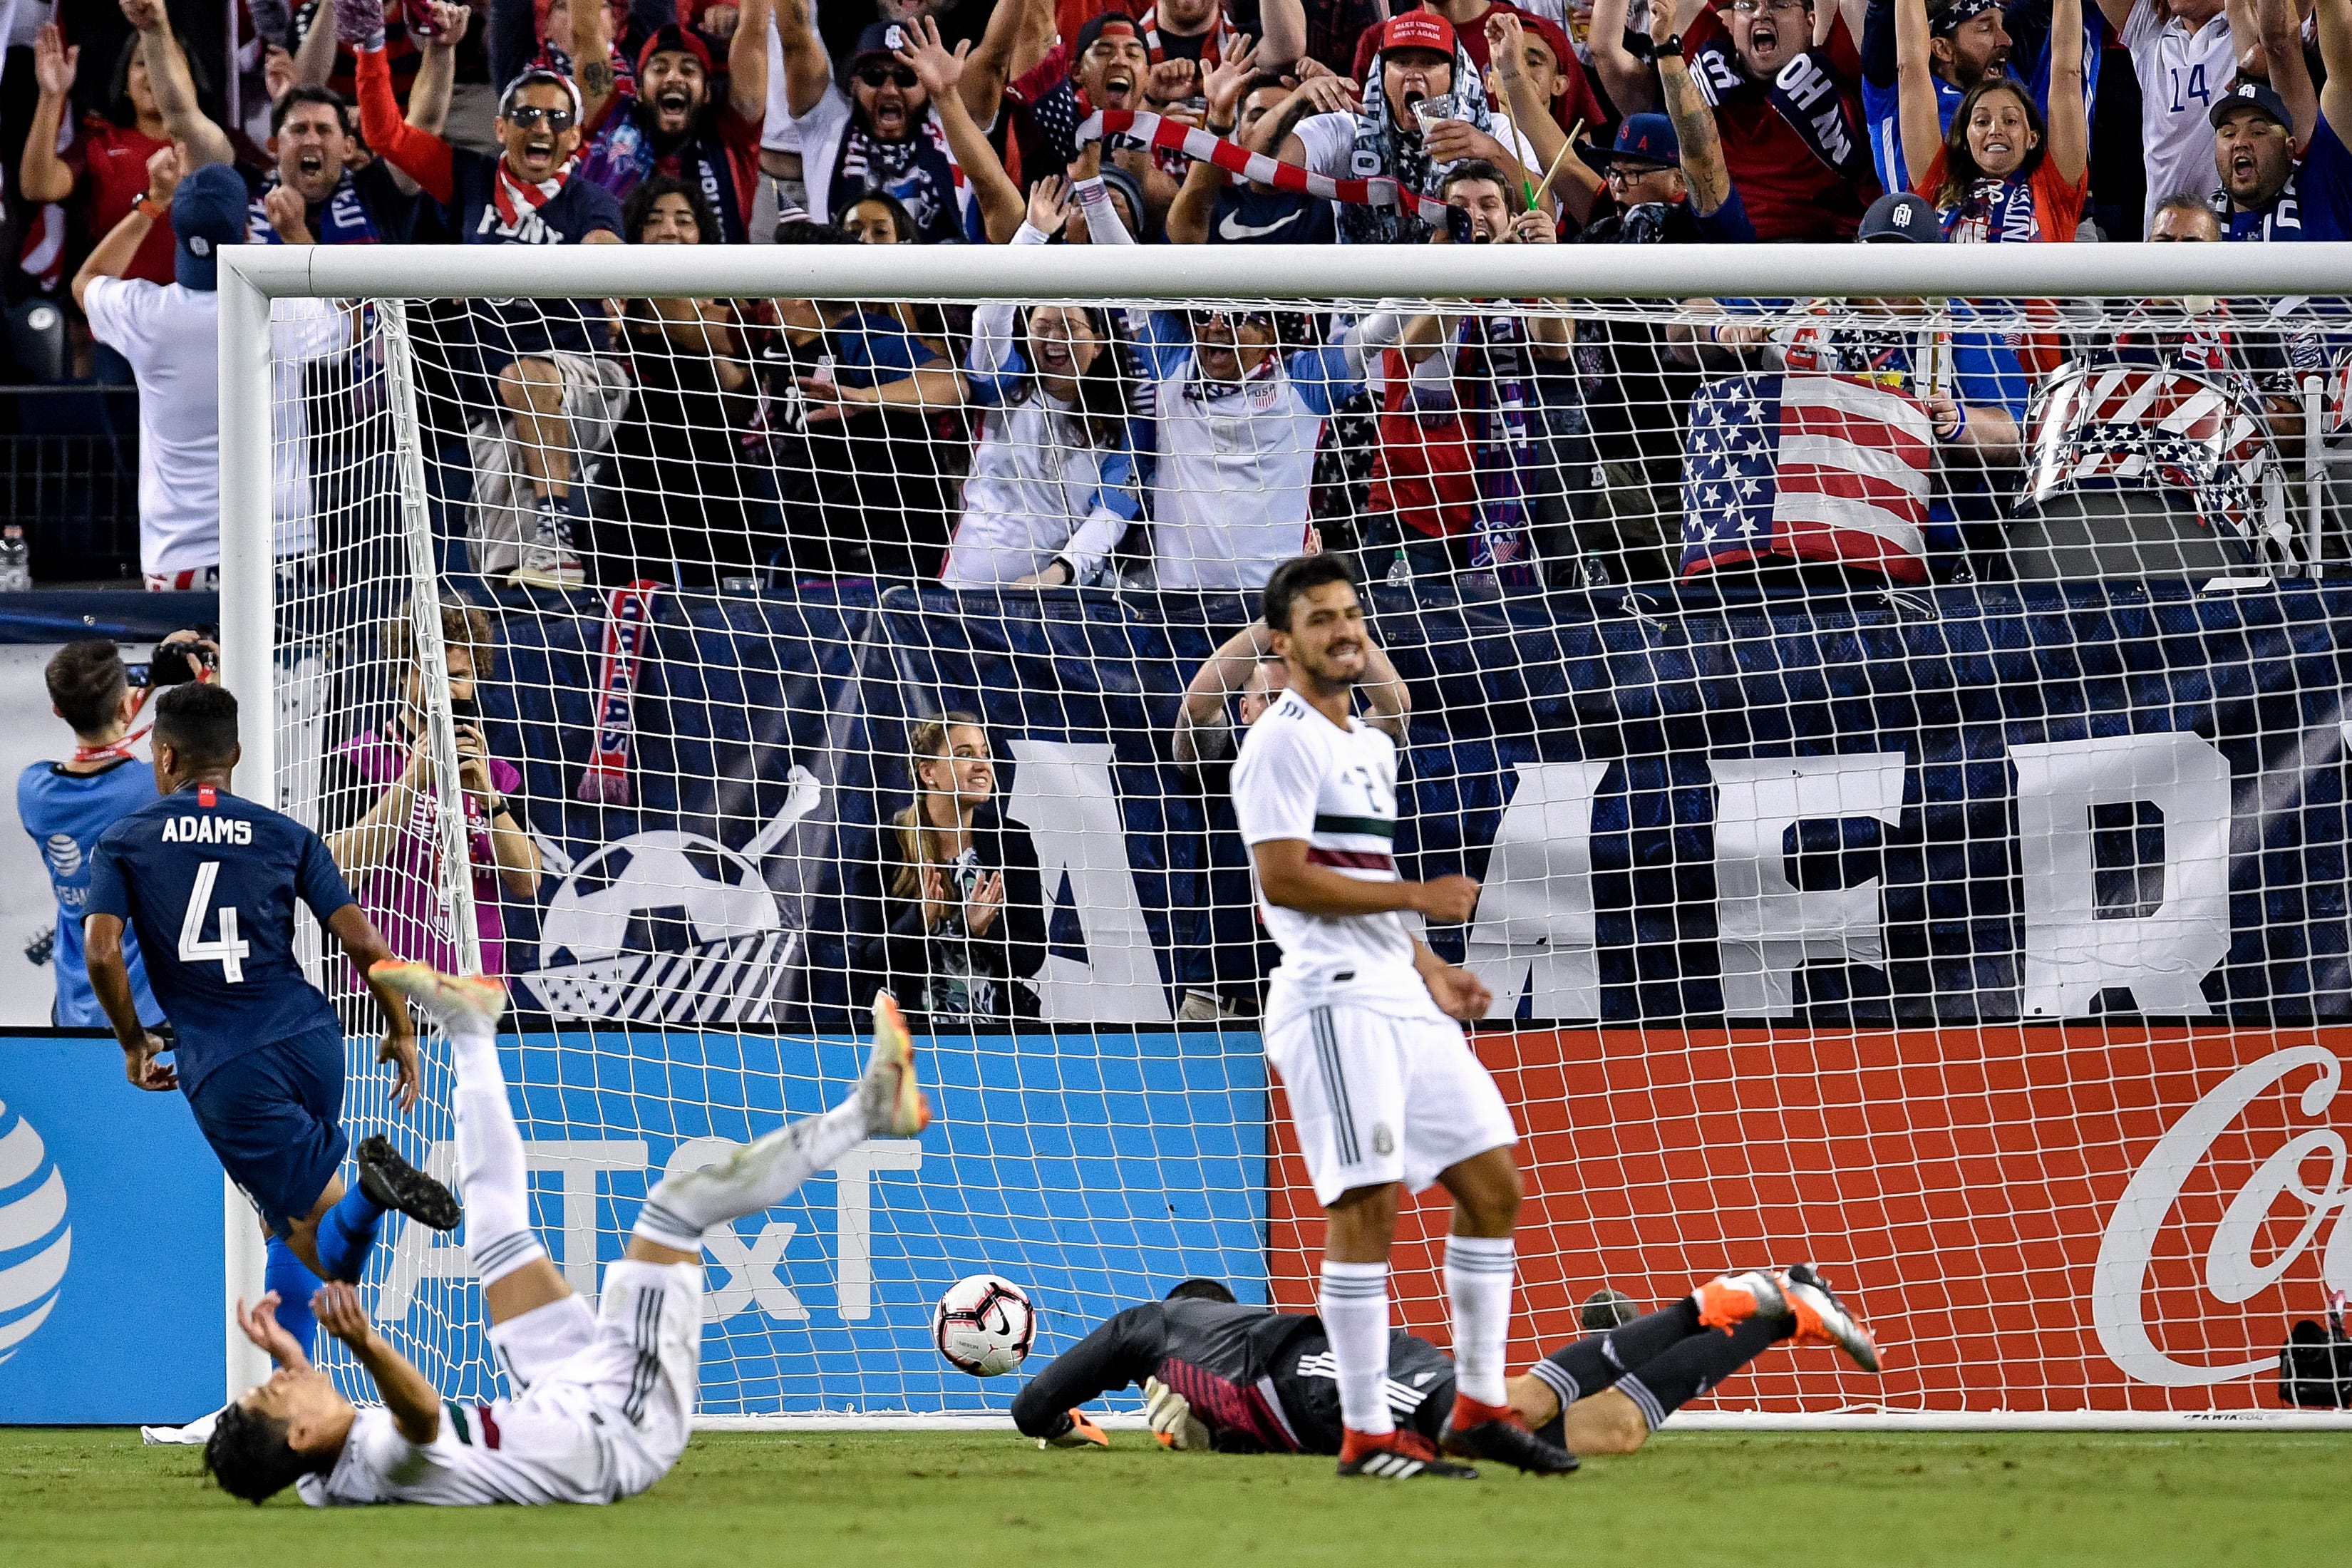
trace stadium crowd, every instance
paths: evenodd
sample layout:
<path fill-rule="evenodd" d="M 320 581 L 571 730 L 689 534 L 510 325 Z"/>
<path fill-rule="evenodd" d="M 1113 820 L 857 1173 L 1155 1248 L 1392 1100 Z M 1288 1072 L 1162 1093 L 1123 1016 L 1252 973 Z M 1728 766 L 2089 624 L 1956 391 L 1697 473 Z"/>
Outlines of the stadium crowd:
<path fill-rule="evenodd" d="M 1380 0 L 251 0 L 234 56 L 165 0 L 37 5 L 8 79 L 37 88 L 8 156 L 23 255 L 13 294 L 67 297 L 65 367 L 140 389 L 142 567 L 151 586 L 201 585 L 219 562 L 214 262 L 222 244 L 1070 244 L 1162 245 L 1935 243 L 2329 239 L 2352 236 L 2352 0 L 1444 0 L 1389 15 Z M 1506 589 L 1760 570 L 1885 584 L 2004 574 L 2033 393 L 2082 355 L 2218 378 L 2284 442 L 2300 429 L 2295 377 L 2324 369 L 2338 334 L 2193 302 L 2085 322 L 1994 302 L 1931 317 L 1919 304 L 1692 301 L 1681 313 L 1386 301 L 1370 313 L 992 305 L 974 311 L 895 300 L 480 300 L 418 314 L 433 497 L 459 568 L 525 591 L 653 580 L 718 590 L 821 577 L 1247 591 L 1305 543 L 1357 550 L 1370 578 L 1464 577 Z M 381 353 L 366 311 L 278 306 L 278 549 L 294 556 L 380 530 L 389 504 Z M 1902 395 L 1885 408 L 1838 410 L 1873 442 L 1913 450 L 1926 526 L 1871 515 L 1806 531 L 1775 524 L 1757 395 L 1812 371 Z M 2124 507 L 2167 516 L 2189 570 L 2245 562 L 2259 545 L 2245 500 Z M 2046 574 L 2114 564 L 2042 530 Z"/>

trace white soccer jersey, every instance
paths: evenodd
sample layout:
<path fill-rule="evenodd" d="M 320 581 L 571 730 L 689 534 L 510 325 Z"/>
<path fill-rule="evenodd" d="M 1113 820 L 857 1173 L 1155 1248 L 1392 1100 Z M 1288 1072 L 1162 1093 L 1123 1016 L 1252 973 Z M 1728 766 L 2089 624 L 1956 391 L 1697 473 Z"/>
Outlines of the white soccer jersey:
<path fill-rule="evenodd" d="M 1308 844 L 1308 859 L 1357 879 L 1397 881 L 1393 852 L 1397 807 L 1395 744 L 1387 734 L 1351 716 L 1343 731 L 1292 689 L 1286 689 L 1245 734 L 1232 777 L 1233 798 L 1241 834 L 1247 844 L 1296 839 Z M 1355 992 L 1428 1015 L 1436 1009 L 1412 964 L 1414 937 L 1403 912 L 1338 917 L 1312 916 L 1267 903 L 1261 889 L 1260 905 L 1267 928 L 1284 952 L 1276 980 L 1286 994 L 1349 972 Z"/>
<path fill-rule="evenodd" d="M 402 1435 L 389 1409 L 362 1409 L 331 1472 L 300 1478 L 297 1492 L 311 1507 L 352 1506 L 395 1502 L 448 1506 L 613 1502 L 645 1490 L 666 1475 L 686 1446 L 697 1396 L 701 1313 L 701 1268 L 625 1259 L 607 1268 L 600 1314 L 593 1319 L 576 1296 L 551 1304 L 492 1330 L 492 1339 L 522 1390 L 516 1398 L 483 1404 L 445 1403 L 437 1436 L 428 1444 L 415 1444 Z"/>
<path fill-rule="evenodd" d="M 2142 237 L 2160 201 L 2183 192 L 2210 196 L 2221 184 L 2215 164 L 2214 132 L 2207 119 L 2214 100 L 2226 93 L 2236 67 L 2227 12 L 2218 13 L 2193 34 L 2157 0 L 2138 0 L 2121 35 L 2142 88 L 2142 125 L 2147 188 Z"/>

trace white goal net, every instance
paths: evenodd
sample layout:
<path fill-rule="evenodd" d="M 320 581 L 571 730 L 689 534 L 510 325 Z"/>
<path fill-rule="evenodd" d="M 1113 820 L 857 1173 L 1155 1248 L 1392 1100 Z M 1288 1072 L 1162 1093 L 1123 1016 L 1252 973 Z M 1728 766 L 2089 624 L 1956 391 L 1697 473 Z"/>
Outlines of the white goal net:
<path fill-rule="evenodd" d="M 269 444 L 225 435 L 231 679 L 273 687 L 278 801 L 320 831 L 396 952 L 509 982 L 506 1068 L 532 1164 L 539 1228 L 567 1279 L 591 1296 L 653 1182 L 842 1094 L 877 988 L 907 1006 L 940 1120 L 920 1140 L 867 1142 L 777 1209 L 712 1234 L 701 1395 L 706 1417 L 1000 1412 L 1021 1379 L 966 1378 L 931 1347 L 930 1303 L 963 1274 L 1010 1276 L 1041 1309 L 1033 1368 L 1121 1308 L 1212 1276 L 1246 1300 L 1311 1310 L 1322 1226 L 1256 1033 L 1272 951 L 1226 792 L 1234 748 L 1282 676 L 1254 624 L 1265 574 L 1305 550 L 1351 560 L 1381 653 L 1358 711 L 1398 740 L 1401 869 L 1481 880 L 1475 913 L 1427 937 L 1493 993 L 1472 1040 L 1514 1108 L 1527 1180 L 1514 1363 L 1573 1337 L 1596 1290 L 1656 1304 L 1723 1268 L 1811 1261 L 1879 1331 L 1889 1365 L 1874 1380 L 1822 1352 L 1777 1351 L 1697 1407 L 1748 1416 L 2160 1419 L 2282 1409 L 2281 1351 L 2352 1279 L 2341 1074 L 2352 1044 L 2352 883 L 2346 861 L 2346 310 L 2265 258 L 2260 296 L 2217 289 L 2218 252 L 2156 270 L 2127 247 L 2029 261 L 1979 250 L 1962 280 L 1914 254 L 1650 251 L 1643 258 L 1325 252 L 1271 295 L 1263 259 L 1193 252 L 1159 298 L 1083 255 L 856 253 L 814 245 L 709 258 L 619 247 L 512 258 L 458 252 L 236 256 L 223 287 L 275 291 L 277 355 L 231 364 L 270 409 Z M 378 1322 L 451 1395 L 487 1394 L 494 1372 L 461 1248 L 395 1219 L 367 1289 Z M 451 1173 L 446 1047 L 432 1042 L 420 1110 L 390 1110 L 369 1001 L 336 955 L 317 965 L 352 1026 L 351 1122 Z M 1435 1189 L 1402 1222 L 1394 1275 L 1401 1324 L 1446 1342 Z"/>

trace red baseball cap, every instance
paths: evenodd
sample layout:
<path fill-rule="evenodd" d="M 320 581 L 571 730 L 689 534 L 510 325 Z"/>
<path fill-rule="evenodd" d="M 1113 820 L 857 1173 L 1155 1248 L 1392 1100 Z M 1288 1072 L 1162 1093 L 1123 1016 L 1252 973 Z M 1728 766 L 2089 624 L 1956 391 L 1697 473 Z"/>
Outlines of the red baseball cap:
<path fill-rule="evenodd" d="M 1454 29 L 1445 17 L 1433 11 L 1417 9 L 1391 16 L 1381 28 L 1380 47 L 1381 51 L 1402 47 L 1416 47 L 1434 50 L 1451 57 L 1455 52 L 1456 43 Z"/>
<path fill-rule="evenodd" d="M 641 47 L 635 66 L 640 78 L 644 75 L 651 59 L 656 54 L 665 52 L 683 52 L 696 58 L 707 78 L 713 70 L 713 60 L 708 47 L 695 33 L 671 22 L 656 29 Z"/>

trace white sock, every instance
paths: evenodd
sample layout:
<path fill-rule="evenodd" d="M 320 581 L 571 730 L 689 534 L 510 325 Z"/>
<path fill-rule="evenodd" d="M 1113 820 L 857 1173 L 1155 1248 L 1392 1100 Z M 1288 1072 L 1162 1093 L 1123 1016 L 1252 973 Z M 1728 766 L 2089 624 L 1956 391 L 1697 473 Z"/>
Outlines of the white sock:
<path fill-rule="evenodd" d="M 1498 1407 L 1507 1404 L 1506 1364 L 1516 1246 L 1512 1237 L 1477 1238 L 1454 1235 L 1447 1237 L 1444 1273 L 1451 1309 L 1457 1392 L 1479 1403 Z"/>
<path fill-rule="evenodd" d="M 815 1172 L 829 1167 L 869 1135 L 865 1109 L 855 1092 L 848 1100 L 820 1116 L 792 1122 L 744 1146 L 719 1164 L 664 1179 L 647 1198 L 634 1226 L 634 1233 L 655 1244 L 689 1252 L 699 1251 L 703 1233 L 714 1226 L 772 1208 Z"/>
<path fill-rule="evenodd" d="M 1323 1261 L 1318 1310 L 1333 1356 L 1345 1426 L 1371 1436 L 1394 1430 L 1386 1394 L 1390 1338 L 1387 1265 L 1342 1263 Z"/>
<path fill-rule="evenodd" d="M 483 1033 L 450 1036 L 457 1081 L 453 1102 L 458 1152 L 458 1182 L 469 1266 L 484 1287 L 511 1274 L 547 1253 L 530 1227 L 527 1164 L 493 1036 Z"/>

